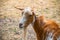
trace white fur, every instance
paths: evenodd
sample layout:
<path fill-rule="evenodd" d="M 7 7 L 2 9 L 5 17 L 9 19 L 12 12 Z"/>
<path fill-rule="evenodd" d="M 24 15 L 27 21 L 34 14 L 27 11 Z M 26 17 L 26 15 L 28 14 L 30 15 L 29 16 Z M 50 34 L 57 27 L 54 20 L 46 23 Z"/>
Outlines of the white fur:
<path fill-rule="evenodd" d="M 23 24 L 22 27 L 24 26 L 26 21 L 27 21 L 26 15 L 25 15 L 27 11 L 28 13 L 26 14 L 32 15 L 32 12 L 30 7 L 28 7 L 24 9 L 23 12 L 24 12 L 22 18 L 21 18 L 19 23 Z"/>
<path fill-rule="evenodd" d="M 53 32 L 49 33 L 46 39 L 49 40 L 53 40 L 53 33 L 51 33 Z"/>
<path fill-rule="evenodd" d="M 30 7 L 26 7 L 24 10 L 24 13 L 29 12 L 29 14 L 32 14 L 31 9 Z"/>
<path fill-rule="evenodd" d="M 57 40 L 60 40 L 60 36 L 59 36 Z"/>
<path fill-rule="evenodd" d="M 23 23 L 27 20 L 26 19 L 24 14 L 22 18 L 21 18 L 19 23 L 25 24 Z"/>
<path fill-rule="evenodd" d="M 31 9 L 32 8 L 28 7 L 24 9 L 24 14 L 26 13 L 27 12 L 31 13 Z M 23 24 L 26 20 L 25 16 L 26 17 L 26 15 L 24 15 L 23 16 L 20 21 L 21 22 L 18 22 Z"/>

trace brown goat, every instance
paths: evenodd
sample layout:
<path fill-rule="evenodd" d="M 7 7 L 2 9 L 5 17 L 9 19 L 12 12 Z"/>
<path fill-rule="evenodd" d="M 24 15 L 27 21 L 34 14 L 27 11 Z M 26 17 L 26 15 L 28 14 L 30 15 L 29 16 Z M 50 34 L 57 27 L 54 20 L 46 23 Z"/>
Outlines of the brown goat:
<path fill-rule="evenodd" d="M 30 23 L 32 25 L 35 32 L 36 32 L 37 40 L 60 40 L 60 29 L 58 25 L 56 24 L 58 23 L 53 22 L 55 21 L 43 19 L 45 18 L 43 16 L 37 17 L 36 16 L 33 11 L 32 12 L 30 8 L 25 8 L 23 12 L 23 15 L 20 21 L 19 26 L 21 28 L 27 28 L 27 27 Z"/>

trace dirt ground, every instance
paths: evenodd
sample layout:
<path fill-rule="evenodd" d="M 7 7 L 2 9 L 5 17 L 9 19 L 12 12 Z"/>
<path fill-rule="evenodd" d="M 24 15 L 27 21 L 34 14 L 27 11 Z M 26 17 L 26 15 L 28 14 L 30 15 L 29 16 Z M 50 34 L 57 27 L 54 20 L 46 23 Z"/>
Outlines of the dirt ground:
<path fill-rule="evenodd" d="M 19 29 L 19 21 L 21 17 L 21 12 L 23 12 L 19 10 L 14 7 L 20 8 L 24 8 L 29 7 L 34 8 L 34 10 L 36 14 L 36 15 L 40 16 L 38 15 L 44 15 L 46 19 L 50 19 L 56 21 L 60 26 L 60 0 L 0 0 L 0 40 L 24 40 L 23 34 L 24 35 L 23 33 L 23 29 Z M 36 40 L 36 35 L 31 25 L 29 25 L 29 28 L 28 26 L 27 31 L 26 40 Z"/>

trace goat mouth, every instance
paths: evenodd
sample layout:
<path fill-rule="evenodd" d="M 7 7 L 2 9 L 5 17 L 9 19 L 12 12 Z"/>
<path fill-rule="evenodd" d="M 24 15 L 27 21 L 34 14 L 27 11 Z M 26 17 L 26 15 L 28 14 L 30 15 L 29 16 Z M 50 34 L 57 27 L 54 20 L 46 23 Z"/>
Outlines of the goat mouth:
<path fill-rule="evenodd" d="M 20 29 L 25 29 L 27 27 L 23 26 L 19 26 Z"/>
<path fill-rule="evenodd" d="M 24 28 L 20 26 L 19 26 L 19 28 Z"/>
<path fill-rule="evenodd" d="M 19 25 L 19 28 L 23 29 L 22 28 L 24 27 Z"/>

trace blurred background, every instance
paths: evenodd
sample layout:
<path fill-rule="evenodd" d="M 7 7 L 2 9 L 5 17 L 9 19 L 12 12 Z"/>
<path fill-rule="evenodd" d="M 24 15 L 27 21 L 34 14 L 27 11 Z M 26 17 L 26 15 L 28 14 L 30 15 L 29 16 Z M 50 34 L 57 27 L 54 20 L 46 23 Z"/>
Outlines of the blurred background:
<path fill-rule="evenodd" d="M 19 29 L 19 21 L 22 15 L 21 14 L 22 11 L 19 10 L 14 7 L 21 8 L 32 7 L 30 8 L 34 7 L 34 10 L 36 14 L 36 15 L 40 16 L 38 15 L 44 15 L 46 19 L 50 19 L 56 21 L 60 26 L 60 0 L 0 0 L 0 40 L 24 40 L 23 34 L 24 36 L 23 31 L 23 29 Z M 28 26 L 27 31 L 26 40 L 36 40 L 36 35 L 31 25 L 29 25 L 29 28 Z"/>

